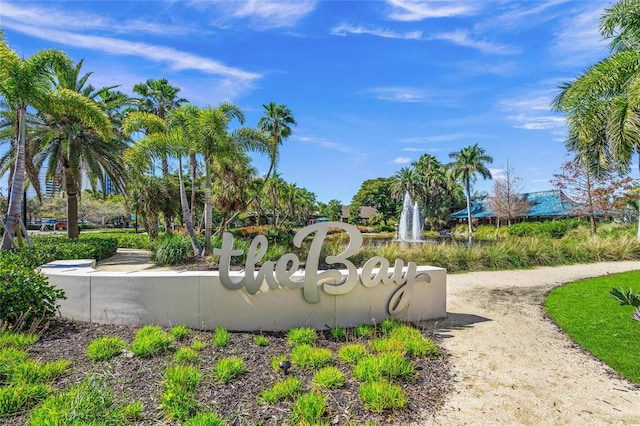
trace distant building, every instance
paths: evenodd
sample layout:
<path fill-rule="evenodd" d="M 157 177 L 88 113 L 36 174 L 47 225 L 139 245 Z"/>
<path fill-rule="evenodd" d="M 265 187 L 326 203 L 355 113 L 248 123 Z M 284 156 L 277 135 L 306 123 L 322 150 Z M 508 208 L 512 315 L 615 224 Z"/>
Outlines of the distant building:
<path fill-rule="evenodd" d="M 378 213 L 377 209 L 367 206 L 361 206 L 360 209 L 359 221 L 358 225 L 369 225 L 371 216 Z M 347 223 L 349 218 L 350 206 L 343 206 L 341 216 L 341 222 Z"/>
<path fill-rule="evenodd" d="M 515 222 L 532 221 L 539 221 L 584 216 L 584 207 L 572 200 L 560 190 L 544 191 L 521 194 L 530 206 L 529 210 L 515 218 Z M 496 221 L 496 216 L 492 211 L 487 200 L 480 202 L 472 202 L 471 207 L 471 214 L 472 218 L 477 220 L 479 224 L 490 224 Z M 460 222 L 466 221 L 468 217 L 466 208 L 455 213 L 451 214 L 451 218 Z"/>

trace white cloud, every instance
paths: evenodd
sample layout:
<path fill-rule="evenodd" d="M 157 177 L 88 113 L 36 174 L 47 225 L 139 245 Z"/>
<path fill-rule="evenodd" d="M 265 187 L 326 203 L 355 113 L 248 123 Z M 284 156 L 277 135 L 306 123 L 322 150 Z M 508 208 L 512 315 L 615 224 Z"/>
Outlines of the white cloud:
<path fill-rule="evenodd" d="M 105 16 L 78 11 L 72 13 L 64 12 L 54 7 L 44 8 L 22 3 L 18 6 L 7 1 L 3 1 L 0 12 L 3 20 L 2 24 L 8 28 L 12 27 L 11 22 L 15 25 L 26 23 L 34 27 L 62 29 L 66 31 L 77 30 L 83 30 L 108 31 L 114 33 L 133 33 L 138 34 L 142 33 L 158 35 L 186 35 L 196 32 L 195 28 L 184 25 L 173 25 L 169 23 L 159 23 L 151 22 L 141 19 L 136 19 L 121 21 L 115 21 Z"/>
<path fill-rule="evenodd" d="M 364 91 L 364 93 L 369 94 L 375 98 L 381 100 L 394 102 L 413 103 L 426 101 L 428 97 L 426 91 L 414 88 L 398 87 L 380 87 L 376 88 L 372 88 Z"/>
<path fill-rule="evenodd" d="M 448 2 L 400 0 L 387 0 L 387 2 L 392 8 L 389 18 L 393 20 L 402 21 L 418 21 L 430 18 L 442 18 L 455 16 L 472 15 L 478 12 L 483 5 L 479 2 L 466 2 L 462 1 Z"/>
<path fill-rule="evenodd" d="M 177 50 L 172 48 L 99 36 L 75 34 L 70 32 L 39 28 L 11 23 L 7 27 L 31 36 L 71 46 L 96 50 L 108 53 L 129 56 L 136 56 L 156 62 L 165 62 L 174 70 L 194 70 L 233 79 L 239 82 L 249 83 L 260 78 L 260 74 L 250 72 L 227 66 L 217 61 L 208 58 Z"/>
<path fill-rule="evenodd" d="M 446 142 L 458 140 L 473 139 L 478 137 L 478 134 L 466 133 L 453 133 L 451 134 L 444 134 L 440 135 L 426 136 L 407 138 L 400 139 L 399 141 L 403 143 L 414 144 L 428 143 L 437 142 Z"/>
<path fill-rule="evenodd" d="M 358 156 L 364 156 L 366 155 L 342 144 L 327 140 L 328 139 L 319 138 L 311 136 L 293 136 L 292 139 L 300 142 L 314 144 L 328 149 L 333 150 L 347 154 L 350 154 Z"/>
<path fill-rule="evenodd" d="M 490 173 L 492 177 L 492 179 L 497 180 L 502 180 L 507 178 L 504 175 L 505 170 L 500 168 L 489 168 Z"/>
<path fill-rule="evenodd" d="M 254 0 L 247 1 L 225 1 L 212 3 L 222 16 L 216 16 L 216 22 L 224 22 L 230 19 L 245 19 L 249 20 L 249 25 L 256 30 L 265 30 L 271 28 L 291 27 L 295 25 L 315 9 L 316 5 L 316 0 L 280 0 L 276 1 Z M 191 4 L 201 5 L 201 2 L 194 2 Z"/>
<path fill-rule="evenodd" d="M 354 26 L 347 24 L 341 24 L 331 30 L 331 34 L 341 36 L 345 36 L 349 34 L 366 34 L 386 38 L 420 40 L 422 36 L 422 31 L 417 31 L 402 33 L 398 33 L 391 30 L 379 28 L 367 28 L 360 26 Z"/>
<path fill-rule="evenodd" d="M 565 127 L 565 123 L 564 118 L 551 112 L 551 105 L 553 94 L 551 90 L 546 91 L 535 91 L 524 94 L 517 98 L 509 99 L 504 99 L 498 102 L 498 110 L 506 112 L 506 117 L 510 120 L 516 123 L 513 127 L 528 130 L 550 130 L 555 132 L 559 131 Z"/>
<path fill-rule="evenodd" d="M 568 15 L 566 19 L 561 20 L 560 25 L 560 29 L 555 35 L 555 39 L 553 43 L 552 52 L 558 65 L 589 65 L 603 57 L 608 53 L 608 41 L 603 40 L 599 32 L 599 20 L 607 4 L 598 2 L 585 2 L 584 4 L 590 9 L 578 11 Z"/>
<path fill-rule="evenodd" d="M 398 157 L 391 161 L 391 163 L 398 164 L 407 164 L 411 162 L 412 161 L 410 158 L 404 157 Z"/>
<path fill-rule="evenodd" d="M 502 55 L 518 53 L 518 50 L 510 46 L 493 43 L 481 40 L 476 40 L 471 37 L 469 31 L 465 30 L 458 30 L 446 33 L 431 34 L 428 38 L 435 40 L 441 40 L 448 41 L 454 44 L 465 47 L 473 48 L 485 53 Z"/>

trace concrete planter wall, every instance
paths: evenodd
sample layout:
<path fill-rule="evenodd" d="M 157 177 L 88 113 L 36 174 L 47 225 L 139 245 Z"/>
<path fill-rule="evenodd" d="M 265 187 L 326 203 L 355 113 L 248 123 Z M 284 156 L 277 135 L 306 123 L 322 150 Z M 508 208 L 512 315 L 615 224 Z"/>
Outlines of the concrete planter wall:
<path fill-rule="evenodd" d="M 41 266 L 41 270 L 51 283 L 65 291 L 67 299 L 60 302 L 60 312 L 65 317 L 88 322 L 136 325 L 155 324 L 168 327 L 181 323 L 196 329 L 212 329 L 218 325 L 236 331 L 284 331 L 293 327 L 306 326 L 318 329 L 341 326 L 348 327 L 363 323 L 379 322 L 391 316 L 410 321 L 445 317 L 446 312 L 446 271 L 441 268 L 419 266 L 415 269 L 422 280 L 411 285 L 379 284 L 367 288 L 361 281 L 345 294 L 333 295 L 323 291 L 318 292 L 320 300 L 316 303 L 306 302 L 301 288 L 270 288 L 265 282 L 256 294 L 250 295 L 245 289 L 231 290 L 221 284 L 218 272 L 211 271 L 183 272 L 164 271 L 152 272 L 106 272 L 94 270 L 92 261 L 60 261 Z M 239 279 L 244 273 L 229 272 L 231 279 Z M 303 277 L 302 273 L 296 273 L 290 278 Z M 341 271 L 345 278 L 347 271 Z"/>

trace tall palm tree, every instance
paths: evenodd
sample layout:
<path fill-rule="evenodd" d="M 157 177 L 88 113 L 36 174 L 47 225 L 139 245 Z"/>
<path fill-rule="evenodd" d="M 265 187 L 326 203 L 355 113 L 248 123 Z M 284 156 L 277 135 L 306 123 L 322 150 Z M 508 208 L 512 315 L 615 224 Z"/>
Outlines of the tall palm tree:
<path fill-rule="evenodd" d="M 73 91 L 65 89 L 53 90 L 50 83 L 51 72 L 70 65 L 70 61 L 65 53 L 57 50 L 40 50 L 28 59 L 23 59 L 9 48 L 2 33 L 0 31 L 0 94 L 4 99 L 16 112 L 16 121 L 15 164 L 11 181 L 10 200 L 7 213 L 7 221 L 1 248 L 8 249 L 12 247 L 11 237 L 16 231 L 20 207 L 21 196 L 24 186 L 27 106 L 31 106 L 39 111 L 67 113 L 96 128 L 106 137 L 110 131 L 108 121 L 99 109 L 85 97 Z"/>
<path fill-rule="evenodd" d="M 416 176 L 414 173 L 414 169 L 410 167 L 403 167 L 394 174 L 392 183 L 390 188 L 392 196 L 397 200 L 401 200 L 404 195 L 407 191 L 414 200 L 417 195 L 417 187 Z"/>
<path fill-rule="evenodd" d="M 621 0 L 605 11 L 600 20 L 600 32 L 603 37 L 610 40 L 611 54 L 589 68 L 574 80 L 560 85 L 561 91 L 552 104 L 552 108 L 564 113 L 568 129 L 568 134 L 565 144 L 568 150 L 577 152 L 581 159 L 597 178 L 613 170 L 629 173 L 633 154 L 640 151 L 640 0 Z M 640 242 L 640 221 L 637 238 Z"/>
<path fill-rule="evenodd" d="M 164 119 L 152 114 L 141 112 L 132 112 L 124 119 L 123 130 L 126 136 L 141 129 L 146 129 L 146 135 L 135 143 L 126 153 L 125 157 L 131 168 L 133 173 L 142 174 L 148 169 L 152 161 L 161 158 L 175 157 L 178 161 L 178 167 L 179 189 L 183 221 L 187 229 L 191 240 L 194 256 L 201 256 L 202 248 L 196 234 L 184 185 L 182 161 L 183 157 L 190 154 L 195 148 L 197 144 L 193 130 L 196 126 L 197 116 L 197 107 L 188 104 L 174 110 Z"/>
<path fill-rule="evenodd" d="M 138 83 L 134 85 L 133 92 L 141 96 L 137 100 L 138 111 L 145 112 L 155 115 L 161 119 L 165 119 L 171 111 L 188 102 L 187 99 L 179 97 L 180 88 L 171 85 L 165 77 L 158 79 L 148 79 L 143 83 Z M 192 208 L 191 212 L 192 218 L 195 214 L 195 207 L 197 164 L 195 153 L 190 154 L 190 163 L 192 179 L 191 204 Z M 169 173 L 168 161 L 166 157 L 161 157 L 161 168 L 163 176 L 167 177 Z M 171 218 L 165 217 L 165 227 L 167 231 L 170 229 Z"/>
<path fill-rule="evenodd" d="M 449 166 L 452 178 L 461 181 L 464 188 L 467 207 L 468 217 L 469 244 L 471 244 L 472 235 L 473 231 L 472 227 L 471 202 L 471 185 L 476 179 L 476 174 L 478 174 L 484 179 L 491 179 L 491 174 L 489 170 L 486 166 L 486 163 L 493 163 L 493 158 L 487 155 L 484 149 L 479 147 L 477 143 L 466 147 L 457 152 L 453 152 L 448 155 L 454 160 Z"/>
<path fill-rule="evenodd" d="M 98 180 L 105 187 L 105 175 L 109 178 L 116 188 L 123 190 L 126 171 L 122 157 L 126 144 L 124 139 L 116 137 L 116 131 L 96 100 L 108 98 L 109 87 L 95 89 L 87 82 L 92 73 L 81 75 L 82 59 L 75 66 L 71 65 L 57 69 L 52 84 L 57 91 L 64 90 L 83 96 L 87 111 L 94 111 L 99 119 L 96 123 L 84 123 L 80 118 L 66 112 L 52 111 L 42 113 L 44 128 L 40 140 L 39 152 L 36 156 L 37 165 L 47 161 L 47 179 L 52 181 L 58 179 L 62 182 L 67 198 L 68 238 L 75 238 L 79 237 L 78 216 L 78 201 L 81 191 L 81 181 L 83 173 L 95 184 Z M 113 109 L 113 104 L 109 107 Z"/>
<path fill-rule="evenodd" d="M 168 209 L 175 210 L 176 191 L 167 178 L 162 178 L 151 175 L 139 175 L 132 181 L 128 191 L 127 202 L 130 209 L 140 217 L 143 225 L 151 240 L 155 240 L 158 235 L 158 221 L 159 213 L 164 212 Z"/>
<path fill-rule="evenodd" d="M 290 109 L 285 105 L 273 102 L 263 105 L 264 115 L 258 122 L 258 129 L 269 135 L 270 139 L 270 165 L 265 178 L 265 182 L 277 166 L 279 156 L 278 150 L 283 141 L 292 134 L 291 126 L 295 126 L 297 124 Z"/>

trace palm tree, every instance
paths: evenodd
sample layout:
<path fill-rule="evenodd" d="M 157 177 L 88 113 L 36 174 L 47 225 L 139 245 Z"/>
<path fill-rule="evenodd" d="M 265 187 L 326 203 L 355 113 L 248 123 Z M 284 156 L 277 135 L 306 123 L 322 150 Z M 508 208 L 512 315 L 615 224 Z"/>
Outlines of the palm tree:
<path fill-rule="evenodd" d="M 17 227 L 21 197 L 24 185 L 26 134 L 26 121 L 27 107 L 30 106 L 39 111 L 56 112 L 60 113 L 68 112 L 75 117 L 99 130 L 106 137 L 111 130 L 106 118 L 99 109 L 82 95 L 68 89 L 53 90 L 50 83 L 51 72 L 69 66 L 70 62 L 66 54 L 57 50 L 40 50 L 28 59 L 22 59 L 8 47 L 2 33 L 0 33 L 0 94 L 8 105 L 16 111 L 16 121 L 15 164 L 11 181 L 10 199 L 7 214 L 7 221 L 1 248 L 8 249 L 12 247 L 11 235 L 14 235 Z"/>
<path fill-rule="evenodd" d="M 485 150 L 479 147 L 477 143 L 466 147 L 457 152 L 451 152 L 448 156 L 455 161 L 449 165 L 452 178 L 461 181 L 464 188 L 466 200 L 468 216 L 469 244 L 471 244 L 472 235 L 473 231 L 472 227 L 471 206 L 471 185 L 476 179 L 476 174 L 478 174 L 484 179 L 491 179 L 491 173 L 484 163 L 493 163 L 493 157 L 486 155 Z"/>
<path fill-rule="evenodd" d="M 397 200 L 401 200 L 404 195 L 407 191 L 414 200 L 417 195 L 417 187 L 416 176 L 414 173 L 414 169 L 410 167 L 403 167 L 394 174 L 392 183 L 390 188 L 392 196 Z"/>
<path fill-rule="evenodd" d="M 132 91 L 142 97 L 137 99 L 138 111 L 145 112 L 155 115 L 161 119 L 165 119 L 171 111 L 188 102 L 187 99 L 178 97 L 181 88 L 170 85 L 166 78 L 159 79 L 147 79 L 146 82 L 135 84 Z M 195 214 L 195 202 L 197 165 L 195 153 L 190 154 L 190 163 L 192 178 L 192 185 L 191 202 L 192 208 L 191 212 L 192 218 Z M 169 169 L 168 162 L 166 157 L 161 157 L 161 167 L 163 176 L 167 177 L 169 173 Z M 167 231 L 170 229 L 171 218 L 165 217 L 165 227 Z"/>
<path fill-rule="evenodd" d="M 594 175 L 600 177 L 614 170 L 624 173 L 629 173 L 633 154 L 640 151 L 640 51 L 640 2 L 636 0 L 621 0 L 605 11 L 600 21 L 600 32 L 603 37 L 611 40 L 611 54 L 589 68 L 573 81 L 560 85 L 561 92 L 553 101 L 552 108 L 564 113 L 568 128 L 568 134 L 565 144 L 568 150 L 576 152 Z M 640 221 L 637 238 L 640 242 Z"/>
<path fill-rule="evenodd" d="M 194 256 L 201 256 L 202 248 L 196 235 L 184 185 L 182 161 L 184 155 L 190 154 L 195 148 L 197 143 L 193 131 L 197 117 L 197 107 L 188 104 L 174 110 L 164 119 L 152 114 L 141 112 L 132 112 L 125 119 L 123 125 L 123 132 L 128 135 L 141 129 L 146 129 L 146 135 L 135 143 L 125 155 L 133 173 L 142 174 L 148 169 L 152 161 L 161 158 L 175 157 L 178 161 L 179 190 L 183 219 L 191 240 Z"/>
<path fill-rule="evenodd" d="M 47 162 L 47 179 L 52 181 L 61 178 L 67 197 L 68 238 L 75 238 L 79 237 L 78 216 L 78 199 L 81 193 L 81 180 L 83 172 L 95 184 L 98 180 L 105 188 L 105 175 L 109 178 L 116 188 L 123 190 L 126 171 L 122 157 L 126 144 L 125 139 L 116 137 L 117 133 L 96 100 L 111 100 L 108 94 L 111 87 L 96 89 L 86 83 L 92 73 L 79 74 L 84 61 L 80 60 L 75 67 L 71 65 L 57 69 L 52 83 L 57 91 L 66 90 L 84 97 L 85 112 L 95 114 L 99 119 L 96 123 L 84 122 L 78 117 L 65 112 L 51 111 L 42 113 L 44 127 L 39 139 L 41 143 L 36 159 L 38 165 Z M 113 103 L 108 106 L 113 114 L 114 107 Z"/>
<path fill-rule="evenodd" d="M 177 192 L 174 187 L 168 179 L 150 175 L 139 175 L 136 179 L 132 181 L 128 191 L 127 202 L 129 208 L 141 218 L 143 225 L 151 240 L 155 240 L 158 235 L 158 221 L 159 213 L 165 213 L 168 209 L 176 211 L 175 203 Z"/>

